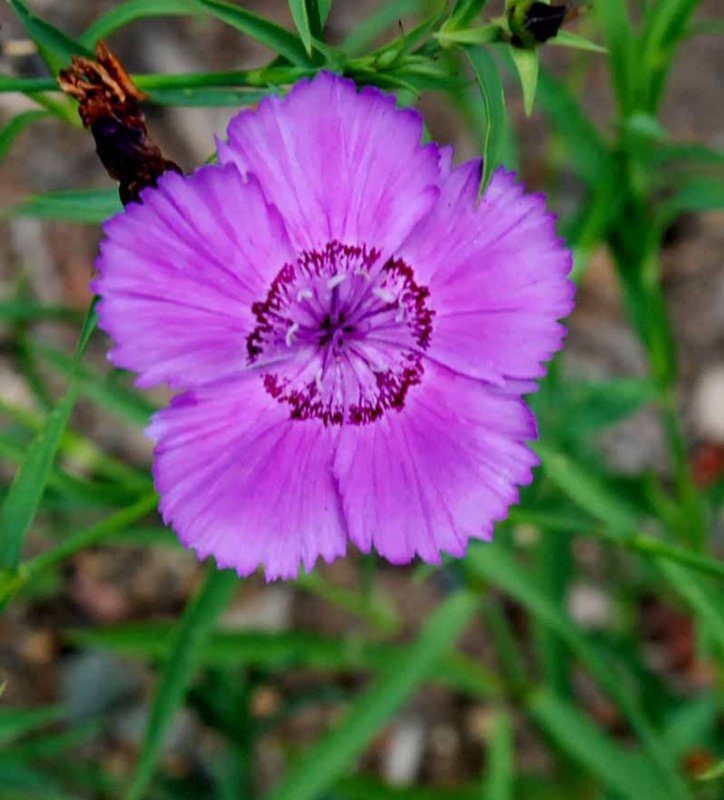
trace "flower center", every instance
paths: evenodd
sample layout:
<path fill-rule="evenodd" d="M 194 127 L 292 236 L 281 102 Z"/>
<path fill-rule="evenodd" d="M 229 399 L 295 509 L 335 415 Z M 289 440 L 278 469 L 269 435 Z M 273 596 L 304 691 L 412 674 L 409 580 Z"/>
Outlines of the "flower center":
<path fill-rule="evenodd" d="M 429 291 L 415 282 L 412 269 L 400 259 L 391 259 L 381 265 L 379 252 L 372 248 L 345 245 L 332 241 L 323 250 L 302 252 L 295 264 L 286 264 L 273 281 L 265 299 L 251 307 L 258 324 L 247 338 L 248 366 L 260 370 L 266 390 L 275 400 L 289 404 L 293 420 L 319 418 L 325 425 L 366 424 L 378 419 L 390 408 L 402 409 L 408 389 L 421 381 L 423 370 L 421 354 L 428 346 L 431 334 L 433 312 L 428 305 Z"/>

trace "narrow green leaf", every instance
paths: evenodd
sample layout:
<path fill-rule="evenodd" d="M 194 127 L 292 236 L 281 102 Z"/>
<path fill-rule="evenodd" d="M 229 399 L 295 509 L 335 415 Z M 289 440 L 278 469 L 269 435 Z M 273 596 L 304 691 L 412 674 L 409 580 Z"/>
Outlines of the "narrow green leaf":
<path fill-rule="evenodd" d="M 446 29 L 455 30 L 467 27 L 482 11 L 488 0 L 456 0 L 456 1 L 450 13 L 450 16 L 444 27 Z"/>
<path fill-rule="evenodd" d="M 343 50 L 350 55 L 359 55 L 369 49 L 382 34 L 406 16 L 416 14 L 422 11 L 423 5 L 422 0 L 389 0 L 389 2 L 380 2 L 375 10 L 353 28 L 342 43 Z"/>
<path fill-rule="evenodd" d="M 689 797 L 681 778 L 672 764 L 663 744 L 642 712 L 637 698 L 618 674 L 614 664 L 586 637 L 570 619 L 541 589 L 527 571 L 522 569 L 501 545 L 495 544 L 470 548 L 465 564 L 474 574 L 488 583 L 503 590 L 546 625 L 564 641 L 588 669 L 608 695 L 616 702 L 640 738 L 642 747 L 649 757 L 653 773 L 660 777 L 660 793 L 655 797 L 684 799 Z"/>
<path fill-rule="evenodd" d="M 0 162 L 5 158 L 15 140 L 25 129 L 38 120 L 50 117 L 50 115 L 47 111 L 39 110 L 31 110 L 15 115 L 0 131 Z"/>
<path fill-rule="evenodd" d="M 600 0 L 594 5 L 594 10 L 603 31 L 609 53 L 609 67 L 611 72 L 612 82 L 620 114 L 625 118 L 633 109 L 635 100 L 634 95 L 636 82 L 639 76 L 639 45 L 635 38 L 626 0 Z"/>
<path fill-rule="evenodd" d="M 388 671 L 357 699 L 349 710 L 344 720 L 308 751 L 290 770 L 279 786 L 268 795 L 268 800 L 312 800 L 328 789 L 422 683 L 429 678 L 442 655 L 449 650 L 478 607 L 478 599 L 468 592 L 459 592 L 442 603 L 426 623 L 418 638 L 395 663 L 391 663 Z"/>
<path fill-rule="evenodd" d="M 443 45 L 448 44 L 490 44 L 504 41 L 503 30 L 496 24 L 488 24 L 471 29 L 449 30 L 444 28 L 435 36 Z"/>
<path fill-rule="evenodd" d="M 724 779 L 724 759 L 712 767 L 695 777 L 697 781 L 708 782 L 716 780 Z"/>
<path fill-rule="evenodd" d="M 308 56 L 312 56 L 312 33 L 306 0 L 288 0 L 289 9 L 294 23 L 306 50 Z"/>
<path fill-rule="evenodd" d="M 518 73 L 523 93 L 524 107 L 527 116 L 531 115 L 534 105 L 538 81 L 539 65 L 539 54 L 537 49 L 525 49 L 513 46 L 509 46 L 509 52 Z"/>
<path fill-rule="evenodd" d="M 661 102 L 667 76 L 673 62 L 676 51 L 680 43 L 686 38 L 692 16 L 700 4 L 700 0 L 656 0 L 646 15 L 640 54 L 641 70 L 639 75 L 643 105 L 646 110 L 656 112 Z"/>
<path fill-rule="evenodd" d="M 669 224 L 679 215 L 684 212 L 697 212 L 724 209 L 724 180 L 702 178 L 688 181 L 682 184 L 671 197 L 662 205 L 660 213 L 663 227 Z"/>
<path fill-rule="evenodd" d="M 104 39 L 117 30 L 137 20 L 153 17 L 197 15 L 203 13 L 196 0 L 127 0 L 109 9 L 105 14 L 100 16 L 90 25 L 79 39 L 82 44 L 89 48 L 94 47 L 98 40 Z"/>
<path fill-rule="evenodd" d="M 52 723 L 63 719 L 65 712 L 63 708 L 59 706 L 46 707 L 29 709 L 13 708 L 0 708 L 0 743 L 5 744 Z"/>
<path fill-rule="evenodd" d="M 0 565 L 8 570 L 15 570 L 19 564 L 24 537 L 40 503 L 52 466 L 56 451 L 80 391 L 74 380 L 72 372 L 69 388 L 54 410 L 49 414 L 41 431 L 29 447 L 24 460 L 11 485 L 0 510 Z M 87 315 L 74 355 L 74 367 L 78 367 L 97 322 L 94 301 Z"/>
<path fill-rule="evenodd" d="M 491 175 L 500 162 L 502 145 L 505 136 L 506 114 L 502 82 L 495 62 L 488 52 L 481 47 L 465 46 L 463 50 L 470 60 L 482 97 L 485 114 L 485 130 L 483 146 L 483 170 L 480 189 L 481 194 L 487 185 Z"/>
<path fill-rule="evenodd" d="M 639 519 L 634 510 L 597 476 L 590 473 L 579 463 L 572 460 L 569 456 L 537 443 L 534 448 L 541 458 L 546 475 L 578 505 L 584 510 L 607 525 L 611 530 L 623 536 L 634 534 Z"/>
<path fill-rule="evenodd" d="M 42 320 L 56 320 L 72 322 L 81 322 L 83 318 L 83 313 L 73 308 L 61 306 L 49 306 L 29 301 L 17 300 L 0 300 L 0 320 L 7 322 L 20 322 L 24 323 Z"/>
<path fill-rule="evenodd" d="M 146 425 L 150 417 L 158 408 L 144 396 L 113 379 L 114 374 L 101 373 L 96 369 L 88 369 L 81 366 L 73 367 L 73 360 L 57 349 L 38 343 L 34 348 L 45 361 L 62 374 L 69 376 L 75 371 L 75 381 L 82 393 L 99 405 L 137 425 Z"/>
<path fill-rule="evenodd" d="M 56 566 L 85 548 L 98 544 L 111 534 L 121 531 L 129 525 L 144 517 L 155 508 L 158 502 L 158 497 L 155 492 L 151 492 L 134 503 L 87 529 L 74 533 L 67 537 L 59 544 L 24 562 L 22 569 L 22 575 L 27 579 L 46 569 Z"/>
<path fill-rule="evenodd" d="M 220 0 L 197 0 L 204 8 L 219 19 L 268 47 L 281 55 L 297 66 L 309 66 L 312 62 L 299 38 L 287 30 L 266 19 L 251 12 L 239 6 Z"/>
<path fill-rule="evenodd" d="M 663 798 L 661 782 L 648 763 L 634 753 L 628 752 L 605 734 L 575 707 L 547 690 L 539 690 L 528 699 L 528 707 L 534 719 L 555 741 L 557 745 L 598 778 L 602 783 L 628 800 L 641 800 L 645 798 Z"/>
<path fill-rule="evenodd" d="M 485 756 L 485 774 L 482 790 L 481 800 L 514 800 L 514 780 L 515 776 L 512 720 L 507 712 L 501 709 L 495 713 L 491 720 Z"/>
<path fill-rule="evenodd" d="M 659 561 L 658 566 L 667 579 L 697 615 L 698 619 L 705 624 L 706 628 L 717 641 L 720 652 L 724 654 L 724 611 L 721 601 L 721 591 L 712 592 L 709 584 L 697 578 L 677 564 L 666 561 Z"/>
<path fill-rule="evenodd" d="M 33 14 L 22 0 L 7 0 L 18 16 L 29 37 L 37 44 L 52 71 L 56 74 L 62 68 L 70 64 L 73 55 L 92 57 L 92 53 L 86 48 L 44 20 Z"/>
<path fill-rule="evenodd" d="M 22 216 L 61 220 L 89 224 L 96 224 L 104 221 L 122 209 L 116 188 L 105 190 L 77 190 L 50 192 L 44 194 L 31 196 L 16 205 L 2 209 L 2 215 L 13 216 Z"/>
<path fill-rule="evenodd" d="M 202 650 L 201 663 L 212 666 L 225 666 L 243 664 L 269 670 L 295 666 L 323 671 L 384 671 L 404 657 L 407 650 L 405 646 L 364 641 L 356 636 L 332 638 L 305 631 L 272 632 L 251 630 L 215 631 Z M 171 625 L 161 622 L 128 623 L 104 628 L 91 628 L 68 631 L 66 635 L 74 643 L 111 651 L 125 657 L 156 661 L 166 658 L 169 654 Z M 429 679 L 481 699 L 499 696 L 501 689 L 498 679 L 476 661 L 458 652 L 443 654 Z"/>
<path fill-rule="evenodd" d="M 203 88 L 195 88 L 181 89 L 157 89 L 150 93 L 147 102 L 157 105 L 166 105 L 180 107 L 231 107 L 236 108 L 258 104 L 263 98 L 275 92 L 275 87 L 268 90 L 231 89 L 215 87 Z"/>
<path fill-rule="evenodd" d="M 579 35 L 561 29 L 556 36 L 546 42 L 546 44 L 566 47 L 576 49 L 604 54 L 608 52 L 606 48 L 591 41 Z"/>
<path fill-rule="evenodd" d="M 204 647 L 219 616 L 226 607 L 234 590 L 238 585 L 238 577 L 232 570 L 221 571 L 211 566 L 204 583 L 196 596 L 188 605 L 176 630 L 167 660 L 159 677 L 151 708 L 140 756 L 130 786 L 124 796 L 126 800 L 139 800 L 146 795 L 146 790 L 151 780 L 165 735 L 169 729 L 174 714 L 181 705 L 197 668 Z"/>

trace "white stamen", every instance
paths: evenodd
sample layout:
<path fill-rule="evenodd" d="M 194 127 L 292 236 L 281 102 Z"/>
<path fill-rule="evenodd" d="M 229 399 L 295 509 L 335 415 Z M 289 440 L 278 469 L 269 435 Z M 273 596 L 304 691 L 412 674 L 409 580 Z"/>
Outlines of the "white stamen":
<path fill-rule="evenodd" d="M 314 378 L 317 390 L 321 395 L 323 391 L 323 385 L 322 381 L 323 373 L 323 369 L 320 367 L 316 373 Z"/>
<path fill-rule="evenodd" d="M 292 346 L 296 332 L 299 330 L 300 324 L 295 322 L 289 328 L 286 333 L 285 340 L 288 347 Z"/>
<path fill-rule="evenodd" d="M 373 294 L 384 302 L 388 303 L 392 303 L 395 299 L 395 295 L 387 289 L 377 287 L 371 290 Z"/>
<path fill-rule="evenodd" d="M 371 280 L 369 272 L 361 268 L 356 268 L 353 273 L 356 276 L 361 276 L 364 280 L 369 281 Z"/>
<path fill-rule="evenodd" d="M 298 303 L 305 299 L 312 299 L 314 295 L 310 289 L 302 289 L 298 291 L 296 299 Z"/>
<path fill-rule="evenodd" d="M 402 302 L 398 301 L 398 309 L 395 318 L 395 322 L 399 323 L 404 321 L 405 317 L 405 309 Z"/>
<path fill-rule="evenodd" d="M 327 282 L 327 287 L 330 289 L 334 289 L 339 285 L 346 280 L 346 274 L 337 274 L 330 278 Z"/>

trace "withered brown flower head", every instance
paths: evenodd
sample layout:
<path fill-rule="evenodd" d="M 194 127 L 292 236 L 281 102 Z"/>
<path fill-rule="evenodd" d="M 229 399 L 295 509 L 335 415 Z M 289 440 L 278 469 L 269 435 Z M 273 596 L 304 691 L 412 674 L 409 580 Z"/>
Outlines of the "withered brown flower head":
<path fill-rule="evenodd" d="M 159 148 L 150 138 L 140 104 L 146 97 L 135 85 L 126 70 L 102 40 L 96 47 L 96 59 L 74 57 L 70 68 L 61 71 L 58 77 L 59 88 L 79 101 L 79 114 L 85 127 L 90 129 L 95 139 L 98 156 L 111 177 L 119 181 L 119 192 L 123 204 L 139 200 L 139 193 L 143 188 L 156 185 L 158 178 L 167 170 L 182 171 L 175 163 L 164 158 Z"/>

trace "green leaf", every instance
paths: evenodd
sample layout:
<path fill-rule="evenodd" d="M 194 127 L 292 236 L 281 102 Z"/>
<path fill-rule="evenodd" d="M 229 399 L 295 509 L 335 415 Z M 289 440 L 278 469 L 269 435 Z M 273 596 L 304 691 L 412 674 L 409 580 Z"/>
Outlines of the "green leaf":
<path fill-rule="evenodd" d="M 198 88 L 155 90 L 149 94 L 148 102 L 155 105 L 182 107 L 230 107 L 237 108 L 256 104 L 269 95 L 275 93 L 274 87 L 267 90 L 229 89 L 213 87 L 207 88 Z"/>
<path fill-rule="evenodd" d="M 702 178 L 691 180 L 682 184 L 676 191 L 662 206 L 660 212 L 662 227 L 668 225 L 680 214 L 686 212 L 697 212 L 724 209 L 724 180 Z"/>
<path fill-rule="evenodd" d="M 591 41 L 579 35 L 561 29 L 556 36 L 548 40 L 545 44 L 560 46 L 587 51 L 595 52 L 604 54 L 608 52 L 606 48 Z"/>
<path fill-rule="evenodd" d="M 65 715 L 64 709 L 59 706 L 46 707 L 29 709 L 7 708 L 0 708 L 0 743 L 6 744 L 51 723 L 60 721 Z"/>
<path fill-rule="evenodd" d="M 74 355 L 74 368 L 67 391 L 53 411 L 49 414 L 41 431 L 29 447 L 24 460 L 11 485 L 0 510 L 0 565 L 8 570 L 15 570 L 19 564 L 24 537 L 36 513 L 52 468 L 54 457 L 80 390 L 73 379 L 97 322 L 94 302 L 88 312 Z"/>
<path fill-rule="evenodd" d="M 353 28 L 342 43 L 342 50 L 351 55 L 359 55 L 371 47 L 380 36 L 392 26 L 396 25 L 403 17 L 421 12 L 423 7 L 423 0 L 391 0 L 380 3 L 375 10 Z"/>
<path fill-rule="evenodd" d="M 467 27 L 482 11 L 488 0 L 456 0 L 456 1 L 450 13 L 450 17 L 443 27 L 446 30 L 455 30 Z"/>
<path fill-rule="evenodd" d="M 122 209 L 117 189 L 106 190 L 77 190 L 50 192 L 39 195 L 34 195 L 15 205 L 2 209 L 2 215 L 13 216 L 22 216 L 60 220 L 89 224 L 96 224 L 104 221 Z"/>
<path fill-rule="evenodd" d="M 445 600 L 427 621 L 417 640 L 407 647 L 405 654 L 389 667 L 388 671 L 355 701 L 342 722 L 326 735 L 292 767 L 279 786 L 268 795 L 268 800 L 312 800 L 329 788 L 348 766 L 365 748 L 369 742 L 389 721 L 401 706 L 432 673 L 439 660 L 451 647 L 478 608 L 478 599 L 470 593 L 462 591 Z"/>
<path fill-rule="evenodd" d="M 579 506 L 588 513 L 600 520 L 614 532 L 622 536 L 634 534 L 638 522 L 638 517 L 634 509 L 598 476 L 593 474 L 580 464 L 568 456 L 536 442 L 535 449 L 541 458 L 546 475 Z"/>
<path fill-rule="evenodd" d="M 307 52 L 307 55 L 311 57 L 313 52 L 312 41 L 312 32 L 310 22 L 309 13 L 306 0 L 287 0 L 292 18 Z"/>
<path fill-rule="evenodd" d="M 695 779 L 699 781 L 708 782 L 716 780 L 724 779 L 724 759 L 702 773 L 695 776 Z"/>
<path fill-rule="evenodd" d="M 487 24 L 482 26 L 470 29 L 454 30 L 448 30 L 444 28 L 435 36 L 443 45 L 450 44 L 490 44 L 504 41 L 503 31 L 498 24 Z"/>
<path fill-rule="evenodd" d="M 565 752 L 597 777 L 606 786 L 628 800 L 641 800 L 645 798 L 663 798 L 662 784 L 655 772 L 641 757 L 624 749 L 604 733 L 575 707 L 547 690 L 539 690 L 528 699 L 528 707 L 534 719 Z"/>
<path fill-rule="evenodd" d="M 30 12 L 23 0 L 8 0 L 18 16 L 28 35 L 37 45 L 54 74 L 70 64 L 72 56 L 80 56 L 93 57 L 92 52 L 47 22 Z"/>
<path fill-rule="evenodd" d="M 227 631 L 214 631 L 201 652 L 201 663 L 210 666 L 226 666 L 242 664 L 267 670 L 283 669 L 294 666 L 323 671 L 384 671 L 404 657 L 407 650 L 406 646 L 365 641 L 357 636 L 327 637 L 307 631 L 272 632 L 251 630 Z M 163 622 L 140 622 L 107 627 L 73 630 L 66 633 L 71 642 L 114 652 L 124 657 L 155 661 L 166 658 L 169 653 L 171 626 Z M 501 689 L 498 679 L 476 661 L 460 653 L 443 654 L 429 679 L 481 699 L 499 696 Z"/>
<path fill-rule="evenodd" d="M 251 12 L 239 6 L 220 0 L 197 0 L 204 8 L 219 19 L 268 47 L 281 55 L 293 64 L 299 66 L 310 66 L 312 62 L 299 38 L 287 30 L 266 19 Z"/>
<path fill-rule="evenodd" d="M 656 0 L 648 10 L 641 42 L 640 62 L 641 66 L 639 77 L 641 88 L 641 100 L 645 109 L 651 112 L 656 112 L 661 102 L 667 76 L 673 62 L 676 51 L 680 43 L 686 38 L 691 18 L 700 4 L 700 0 Z"/>
<path fill-rule="evenodd" d="M 518 73 L 523 93 L 524 107 L 526 115 L 530 116 L 533 109 L 537 87 L 539 68 L 539 54 L 537 49 L 525 49 L 513 46 L 509 46 L 509 52 Z"/>
<path fill-rule="evenodd" d="M 137 425 L 147 425 L 150 416 L 159 409 L 144 396 L 118 382 L 115 378 L 119 377 L 119 373 L 104 374 L 99 372 L 97 368 L 89 369 L 79 366 L 74 367 L 73 360 L 57 349 L 37 343 L 34 348 L 45 361 L 62 374 L 69 376 L 74 373 L 76 383 L 82 393 L 99 405 Z"/>
<path fill-rule="evenodd" d="M 90 25 L 79 39 L 82 44 L 89 48 L 94 47 L 98 40 L 107 38 L 110 34 L 134 21 L 152 17 L 197 15 L 203 13 L 195 0 L 128 0 L 111 8 L 104 14 L 100 16 Z"/>
<path fill-rule="evenodd" d="M 81 323 L 83 317 L 83 313 L 71 307 L 59 306 L 49 306 L 22 300 L 0 300 L 0 320 L 7 322 L 19 322 L 24 323 L 42 320 L 56 320 Z"/>
<path fill-rule="evenodd" d="M 151 492 L 127 507 L 85 530 L 79 531 L 68 536 L 59 544 L 24 562 L 21 573 L 26 580 L 42 571 L 58 565 L 83 549 L 100 543 L 109 535 L 123 530 L 129 525 L 137 521 L 156 508 L 158 497 L 155 492 Z"/>
<path fill-rule="evenodd" d="M 629 14 L 628 3 L 624 0 L 600 0 L 594 5 L 594 10 L 605 36 L 609 55 L 609 67 L 611 72 L 612 82 L 620 114 L 624 118 L 633 110 L 635 85 L 640 69 L 638 62 L 639 45 L 635 38 Z"/>
<path fill-rule="evenodd" d="M 527 571 L 521 568 L 499 543 L 470 547 L 465 564 L 477 577 L 503 590 L 561 638 L 588 669 L 608 695 L 615 701 L 639 737 L 643 750 L 649 757 L 653 773 L 660 777 L 660 791 L 656 798 L 689 798 L 688 794 L 662 743 L 641 710 L 638 699 L 618 673 L 614 664 L 578 628 L 555 602 L 545 594 Z"/>
<path fill-rule="evenodd" d="M 51 116 L 47 111 L 39 110 L 32 110 L 16 114 L 0 131 L 0 163 L 7 155 L 11 146 L 17 137 L 29 126 L 40 119 L 48 118 Z"/>
<path fill-rule="evenodd" d="M 198 666 L 203 649 L 219 616 L 225 609 L 234 590 L 239 584 L 237 574 L 228 570 L 221 571 L 211 566 L 204 583 L 195 598 L 189 603 L 175 632 L 168 657 L 163 667 L 153 699 L 140 756 L 129 788 L 124 796 L 125 800 L 139 800 L 146 795 L 146 790 L 151 780 L 165 735 L 169 729 L 174 715 L 181 705 Z"/>
<path fill-rule="evenodd" d="M 501 709 L 496 712 L 490 721 L 490 728 L 485 756 L 486 771 L 482 789 L 481 800 L 514 800 L 514 780 L 515 776 L 512 720 L 507 712 Z"/>
<path fill-rule="evenodd" d="M 463 50 L 470 60 L 482 97 L 485 114 L 485 131 L 482 151 L 483 163 L 480 191 L 484 191 L 493 172 L 500 162 L 502 146 L 505 137 L 506 115 L 503 87 L 497 67 L 493 59 L 487 51 L 481 47 L 465 46 Z"/>

